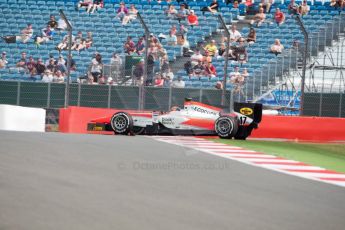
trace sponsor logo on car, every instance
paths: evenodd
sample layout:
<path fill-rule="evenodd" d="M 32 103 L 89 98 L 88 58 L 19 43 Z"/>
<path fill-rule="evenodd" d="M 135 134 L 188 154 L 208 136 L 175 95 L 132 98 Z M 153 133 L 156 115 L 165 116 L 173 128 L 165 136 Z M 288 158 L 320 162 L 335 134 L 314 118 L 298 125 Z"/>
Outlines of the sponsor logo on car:
<path fill-rule="evenodd" d="M 213 111 L 208 111 L 210 110 L 205 109 L 195 106 L 192 107 L 193 110 L 198 112 L 207 114 L 218 115 L 218 113 Z"/>
<path fill-rule="evenodd" d="M 248 116 L 252 114 L 253 114 L 253 110 L 251 108 L 245 107 L 243 108 L 241 108 L 240 111 L 241 114 Z"/>
<path fill-rule="evenodd" d="M 162 118 L 162 124 L 165 125 L 174 125 L 174 123 L 175 123 L 173 118 Z"/>

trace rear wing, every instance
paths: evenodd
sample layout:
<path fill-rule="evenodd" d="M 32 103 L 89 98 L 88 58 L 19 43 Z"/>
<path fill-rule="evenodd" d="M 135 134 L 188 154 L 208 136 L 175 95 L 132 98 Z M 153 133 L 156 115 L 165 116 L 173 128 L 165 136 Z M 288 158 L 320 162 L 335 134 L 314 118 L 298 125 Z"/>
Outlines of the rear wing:
<path fill-rule="evenodd" d="M 254 122 L 258 124 L 261 122 L 262 116 L 262 104 L 256 103 L 239 103 L 235 102 L 234 105 L 234 111 L 246 116 L 252 118 Z"/>

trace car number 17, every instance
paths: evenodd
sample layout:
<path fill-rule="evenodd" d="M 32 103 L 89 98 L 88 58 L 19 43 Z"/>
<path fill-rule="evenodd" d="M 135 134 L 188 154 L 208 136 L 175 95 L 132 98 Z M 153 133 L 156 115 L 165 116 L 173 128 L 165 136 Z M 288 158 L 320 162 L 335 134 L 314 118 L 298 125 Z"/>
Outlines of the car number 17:
<path fill-rule="evenodd" d="M 239 123 L 240 125 L 244 125 L 246 123 L 247 119 L 247 117 L 245 116 L 241 116 L 239 119 Z"/>

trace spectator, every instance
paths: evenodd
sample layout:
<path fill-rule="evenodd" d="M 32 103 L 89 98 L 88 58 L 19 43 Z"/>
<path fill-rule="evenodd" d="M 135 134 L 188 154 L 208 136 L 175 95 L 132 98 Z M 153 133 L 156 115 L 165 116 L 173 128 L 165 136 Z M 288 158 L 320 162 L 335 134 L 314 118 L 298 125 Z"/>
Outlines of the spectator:
<path fill-rule="evenodd" d="M 163 76 L 169 71 L 170 67 L 168 57 L 166 54 L 162 57 L 161 56 L 160 65 L 160 69 Z"/>
<path fill-rule="evenodd" d="M 205 56 L 203 56 L 203 62 L 205 63 L 212 62 L 212 55 L 211 57 L 208 51 L 205 51 L 204 55 L 205 53 Z"/>
<path fill-rule="evenodd" d="M 45 70 L 42 76 L 42 80 L 40 81 L 47 83 L 53 82 L 54 78 L 50 70 L 46 69 L 48 70 Z"/>
<path fill-rule="evenodd" d="M 166 13 L 167 18 L 172 19 L 176 19 L 177 15 L 177 10 L 176 10 L 174 5 L 170 5 L 169 4 L 168 9 L 165 10 L 165 15 Z"/>
<path fill-rule="evenodd" d="M 156 75 L 154 83 L 154 87 L 163 87 L 164 83 L 164 79 L 162 78 L 161 74 L 157 72 Z"/>
<path fill-rule="evenodd" d="M 67 25 L 65 21 L 61 18 L 58 20 L 58 25 L 56 29 L 57 30 L 62 31 L 67 29 Z M 69 23 L 71 24 L 70 21 Z"/>
<path fill-rule="evenodd" d="M 57 70 L 54 75 L 53 78 L 53 82 L 58 83 L 64 83 L 65 80 L 63 75 L 62 75 L 61 71 Z"/>
<path fill-rule="evenodd" d="M 172 83 L 172 79 L 168 74 L 166 77 L 165 75 L 164 84 L 163 82 L 163 87 L 167 87 L 167 88 L 171 87 Z"/>
<path fill-rule="evenodd" d="M 251 25 L 252 24 L 256 23 L 257 27 L 261 26 L 261 24 L 265 21 L 266 17 L 266 13 L 265 15 L 264 10 L 261 6 L 261 8 L 259 8 L 259 12 L 255 15 L 253 20 L 251 21 Z"/>
<path fill-rule="evenodd" d="M 180 24 L 178 32 L 177 31 L 176 36 L 178 37 L 177 41 L 178 39 L 178 44 L 183 46 L 184 42 L 185 41 L 187 37 L 188 29 L 182 24 Z"/>
<path fill-rule="evenodd" d="M 233 6 L 233 8 L 238 9 L 239 8 L 239 4 L 238 1 L 234 1 Z"/>
<path fill-rule="evenodd" d="M 247 42 L 250 44 L 252 44 L 256 42 L 256 33 L 255 29 L 251 27 L 249 33 L 247 37 Z"/>
<path fill-rule="evenodd" d="M 283 12 L 279 10 L 281 9 L 277 8 L 276 7 L 276 11 L 274 17 L 275 21 L 277 24 L 279 26 L 283 24 L 285 20 L 285 16 Z"/>
<path fill-rule="evenodd" d="M 87 80 L 87 84 L 94 85 L 98 83 L 96 82 L 95 82 L 94 78 L 91 73 L 88 73 Z"/>
<path fill-rule="evenodd" d="M 165 39 L 165 40 L 167 44 L 168 45 L 172 46 L 176 46 L 177 44 L 177 37 L 171 30 L 169 34 Z"/>
<path fill-rule="evenodd" d="M 207 51 L 209 55 L 213 57 L 213 55 L 214 57 L 218 49 L 216 45 L 216 44 L 215 40 L 211 40 L 211 42 L 204 47 L 202 48 L 206 51 L 205 52 Z"/>
<path fill-rule="evenodd" d="M 236 61 L 237 61 L 241 64 L 246 63 L 248 60 L 248 56 L 245 45 L 245 40 L 246 39 L 242 38 L 238 40 L 240 41 L 239 42 L 238 46 L 236 46 L 233 52 L 233 56 L 234 56 Z"/>
<path fill-rule="evenodd" d="M 142 36 L 144 37 L 140 37 L 136 45 L 135 46 L 135 47 L 137 54 L 141 56 L 145 51 L 145 42 L 144 38 L 146 37 Z"/>
<path fill-rule="evenodd" d="M 38 58 L 36 63 L 36 67 L 37 75 L 42 75 L 46 69 L 46 67 L 43 62 L 41 58 Z"/>
<path fill-rule="evenodd" d="M 158 59 L 162 59 L 166 57 L 167 56 L 167 52 L 165 48 L 164 50 L 164 48 L 159 42 L 156 47 L 157 47 L 157 55 Z M 167 57 L 166 59 L 168 59 Z"/>
<path fill-rule="evenodd" d="M 233 24 L 231 27 L 230 34 L 230 42 L 237 42 L 238 40 L 238 39 L 242 37 L 241 33 L 237 30 L 237 26 Z"/>
<path fill-rule="evenodd" d="M 295 14 L 299 13 L 299 8 L 298 4 L 295 3 L 295 0 L 291 0 L 290 4 L 288 6 L 288 12 L 291 16 L 291 14 Z"/>
<path fill-rule="evenodd" d="M 205 13 L 206 12 L 212 12 L 210 13 L 214 14 L 218 12 L 219 4 L 217 0 L 213 0 L 211 4 L 209 4 L 211 5 L 207 7 L 203 7 L 201 10 L 204 15 Z"/>
<path fill-rule="evenodd" d="M 135 43 L 133 42 L 131 37 L 129 36 L 128 36 L 126 41 L 124 45 L 124 49 L 125 53 L 128 53 L 126 54 L 130 55 L 136 51 L 135 47 Z"/>
<path fill-rule="evenodd" d="M 36 75 L 37 71 L 36 70 L 36 62 L 35 62 L 33 57 L 31 56 L 30 55 L 29 60 L 26 64 L 26 68 L 30 74 L 31 75 L 33 76 Z"/>
<path fill-rule="evenodd" d="M 210 78 L 216 77 L 216 69 L 212 64 L 211 62 L 208 62 L 205 64 L 204 75 L 209 77 Z"/>
<path fill-rule="evenodd" d="M 53 32 L 50 26 L 48 24 L 47 27 L 43 29 L 42 28 L 41 35 L 42 36 L 37 36 L 35 42 L 38 47 L 41 43 L 46 42 L 47 42 L 53 39 Z"/>
<path fill-rule="evenodd" d="M 203 61 L 198 61 L 198 64 L 193 67 L 193 73 L 192 75 L 196 77 L 199 77 L 203 75 L 204 73 L 205 68 L 202 62 Z"/>
<path fill-rule="evenodd" d="M 94 82 L 98 82 L 98 78 L 102 76 L 103 71 L 103 67 L 102 58 L 101 54 L 97 53 L 96 53 L 95 57 L 92 59 L 91 64 L 91 68 L 90 72 L 94 79 Z"/>
<path fill-rule="evenodd" d="M 51 30 L 55 30 L 58 26 L 58 22 L 56 20 L 54 15 L 50 15 L 50 19 L 47 24 L 48 25 L 50 26 Z"/>
<path fill-rule="evenodd" d="M 106 85 L 107 84 L 104 76 L 100 76 L 97 83 L 99 85 Z"/>
<path fill-rule="evenodd" d="M 225 43 L 221 43 L 219 48 L 218 51 L 218 57 L 224 57 L 226 54 L 226 48 Z"/>
<path fill-rule="evenodd" d="M 45 66 L 49 65 L 50 61 L 50 60 L 54 60 L 55 62 L 54 55 L 53 54 L 49 54 L 49 60 L 48 58 L 44 64 Z"/>
<path fill-rule="evenodd" d="M 234 68 L 233 72 L 230 73 L 230 82 L 235 84 L 239 82 L 240 81 L 242 77 L 241 78 L 241 73 L 239 71 L 239 67 L 237 66 L 235 67 Z"/>
<path fill-rule="evenodd" d="M 302 16 L 305 15 L 307 15 L 309 13 L 310 9 L 310 7 L 308 5 L 306 0 L 304 0 L 299 8 L 299 11 Z M 342 3 L 345 1 L 341 0 Z"/>
<path fill-rule="evenodd" d="M 49 70 L 54 73 L 56 69 L 55 59 L 54 61 L 54 59 L 50 59 L 49 63 L 46 67 L 47 70 Z"/>
<path fill-rule="evenodd" d="M 134 80 L 134 84 L 137 85 L 142 85 L 143 83 L 144 67 L 144 60 L 140 60 L 138 64 L 135 67 L 133 72 Z"/>
<path fill-rule="evenodd" d="M 56 65 L 55 68 L 56 70 L 60 70 L 62 73 L 63 74 L 65 75 L 67 71 L 67 67 L 66 66 L 67 62 L 66 61 L 63 57 L 61 54 L 55 64 Z"/>
<path fill-rule="evenodd" d="M 65 49 L 68 48 L 69 41 L 69 37 L 70 36 L 66 35 L 62 38 L 64 39 L 57 45 L 56 49 L 60 52 Z M 72 35 L 72 44 L 74 44 L 75 40 L 75 36 Z"/>
<path fill-rule="evenodd" d="M 155 68 L 159 65 L 159 61 L 157 60 L 157 56 L 153 56 L 155 55 L 153 53 L 149 53 L 148 57 L 147 58 L 147 75 L 145 85 L 149 86 L 153 84 Z"/>
<path fill-rule="evenodd" d="M 126 7 L 124 2 L 121 2 L 120 5 L 120 7 L 117 11 L 117 15 L 116 17 L 122 22 L 124 18 L 128 13 L 128 9 Z"/>
<path fill-rule="evenodd" d="M 282 53 L 282 52 L 284 48 L 285 47 L 281 44 L 279 39 L 275 39 L 275 40 L 274 44 L 270 47 L 270 52 L 273 53 L 277 55 L 281 53 Z"/>
<path fill-rule="evenodd" d="M 247 10 L 248 12 L 248 10 L 253 4 L 253 0 L 247 0 L 242 4 L 246 5 Z"/>
<path fill-rule="evenodd" d="M 5 68 L 6 68 L 6 66 L 8 63 L 8 61 L 6 57 L 7 53 L 4 51 L 3 50 L 2 55 L 0 61 L 0 69 Z"/>
<path fill-rule="evenodd" d="M 114 85 L 115 83 L 115 82 L 112 77 L 108 77 L 107 80 L 107 84 L 110 85 Z"/>
<path fill-rule="evenodd" d="M 155 47 L 159 42 L 159 40 L 155 37 L 153 33 L 151 33 L 148 40 L 149 46 L 149 48 L 152 43 Z"/>
<path fill-rule="evenodd" d="M 84 39 L 81 31 L 79 31 L 75 39 L 72 47 L 70 48 L 73 50 L 79 51 L 85 48 L 85 39 Z"/>
<path fill-rule="evenodd" d="M 76 5 L 75 10 L 77 11 L 81 8 L 85 8 L 86 10 L 90 7 L 88 6 L 93 4 L 93 0 L 82 0 L 84 1 L 79 1 Z"/>
<path fill-rule="evenodd" d="M 87 32 L 87 36 L 85 40 L 85 48 L 87 49 L 91 47 L 93 43 L 93 41 L 92 32 L 88 31 L 90 32 Z"/>
<path fill-rule="evenodd" d="M 193 68 L 191 62 L 192 61 L 187 61 L 184 65 L 184 70 L 185 70 L 187 75 L 190 76 L 194 75 L 193 74 Z"/>
<path fill-rule="evenodd" d="M 215 85 L 215 89 L 222 90 L 223 89 L 223 85 L 221 81 L 217 81 Z"/>
<path fill-rule="evenodd" d="M 171 34 L 176 36 L 177 34 L 177 30 L 176 25 L 172 25 L 171 29 L 170 27 L 169 36 Z"/>
<path fill-rule="evenodd" d="M 185 87 L 185 83 L 182 79 L 182 76 L 178 76 L 177 80 L 173 81 L 171 85 L 171 87 L 176 88 L 183 88 Z"/>
<path fill-rule="evenodd" d="M 21 35 L 20 36 L 16 36 L 16 40 L 23 42 L 21 43 L 26 43 L 31 39 L 33 35 L 33 31 L 32 24 L 27 24 L 27 28 L 26 26 L 21 32 Z"/>
<path fill-rule="evenodd" d="M 155 59 L 156 61 L 158 57 L 157 52 L 158 54 L 158 49 L 156 44 L 155 43 L 151 43 L 149 48 L 148 51 L 149 55 L 151 55 L 155 62 Z"/>
<path fill-rule="evenodd" d="M 235 69 L 231 78 L 230 79 L 231 82 L 234 86 L 234 92 L 240 92 L 242 91 L 242 87 L 244 83 L 245 79 L 244 75 L 243 75 L 239 72 L 239 68 L 237 67 L 235 67 Z"/>
<path fill-rule="evenodd" d="M 203 61 L 203 56 L 200 52 L 200 50 L 196 50 L 192 56 L 191 57 L 191 62 L 192 66 L 193 66 L 197 65 L 199 61 Z"/>
<path fill-rule="evenodd" d="M 73 57 L 72 53 L 69 57 L 70 61 L 70 70 L 72 71 L 76 71 L 77 69 L 76 62 L 73 58 Z"/>
<path fill-rule="evenodd" d="M 183 21 L 186 20 L 187 17 L 189 13 L 184 4 L 180 4 L 180 8 L 177 13 L 176 17 L 180 24 L 181 20 Z"/>
<path fill-rule="evenodd" d="M 136 9 L 134 4 L 133 3 L 130 7 L 129 11 L 128 9 L 128 14 L 125 15 L 122 21 L 122 25 L 124 25 L 128 24 L 131 20 L 135 20 L 137 18 L 138 10 Z"/>
<path fill-rule="evenodd" d="M 196 16 L 193 9 L 192 11 L 191 9 L 190 13 L 187 18 L 188 24 L 190 26 L 193 28 L 193 26 L 195 26 L 199 25 L 197 14 Z"/>
<path fill-rule="evenodd" d="M 103 0 L 93 0 L 93 3 L 88 5 L 87 13 L 94 13 L 94 11 L 99 9 L 103 8 Z"/>
<path fill-rule="evenodd" d="M 241 75 L 244 79 L 244 82 L 249 76 L 249 74 L 247 68 L 244 68 L 241 74 Z"/>
<path fill-rule="evenodd" d="M 118 54 L 114 53 L 113 54 L 113 55 L 110 60 L 111 69 L 112 75 L 114 74 L 117 79 L 119 77 L 122 66 L 122 60 L 120 56 Z"/>
<path fill-rule="evenodd" d="M 271 7 L 274 3 L 274 0 L 261 0 L 261 3 L 258 5 L 263 8 L 266 13 L 270 13 Z"/>
<path fill-rule="evenodd" d="M 27 64 L 26 54 L 27 53 L 23 52 L 22 51 L 20 60 L 16 63 L 16 67 L 17 67 L 19 71 L 25 71 L 26 69 L 26 62 Z"/>
<path fill-rule="evenodd" d="M 164 74 L 163 72 L 162 75 L 164 78 L 169 78 L 171 80 L 175 79 L 174 78 L 174 74 L 169 66 L 166 72 L 165 70 Z"/>

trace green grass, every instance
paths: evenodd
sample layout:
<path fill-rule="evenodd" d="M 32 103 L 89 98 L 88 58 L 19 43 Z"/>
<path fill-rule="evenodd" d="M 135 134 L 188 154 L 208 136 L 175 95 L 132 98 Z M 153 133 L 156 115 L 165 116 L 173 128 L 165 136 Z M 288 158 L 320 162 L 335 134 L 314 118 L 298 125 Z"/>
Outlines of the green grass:
<path fill-rule="evenodd" d="M 262 152 L 273 155 L 282 157 L 293 160 L 299 161 L 310 164 L 315 166 L 319 166 L 327 169 L 345 173 L 345 144 L 331 144 L 307 143 L 287 142 L 269 141 L 249 140 L 245 141 L 233 140 L 215 139 L 211 139 L 215 141 L 223 143 L 248 149 Z"/>

